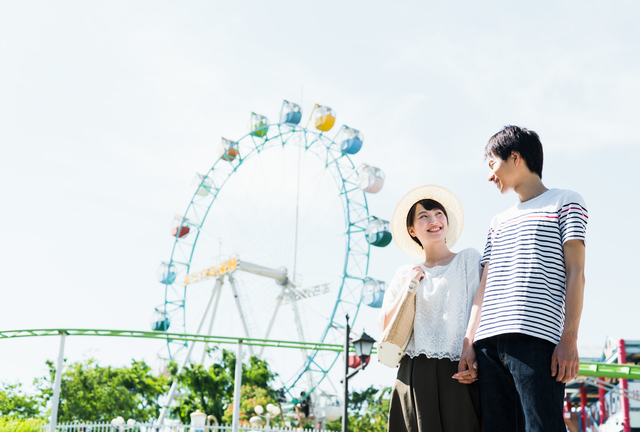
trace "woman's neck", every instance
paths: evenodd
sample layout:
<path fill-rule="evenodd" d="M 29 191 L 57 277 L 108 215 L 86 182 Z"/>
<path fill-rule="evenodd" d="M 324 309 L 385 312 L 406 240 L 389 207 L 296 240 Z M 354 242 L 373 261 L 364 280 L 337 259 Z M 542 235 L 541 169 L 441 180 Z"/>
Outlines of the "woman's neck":
<path fill-rule="evenodd" d="M 444 242 L 440 242 L 424 246 L 425 256 L 424 266 L 428 267 L 434 267 L 440 265 L 447 265 L 453 258 L 456 255 L 450 251 Z"/>

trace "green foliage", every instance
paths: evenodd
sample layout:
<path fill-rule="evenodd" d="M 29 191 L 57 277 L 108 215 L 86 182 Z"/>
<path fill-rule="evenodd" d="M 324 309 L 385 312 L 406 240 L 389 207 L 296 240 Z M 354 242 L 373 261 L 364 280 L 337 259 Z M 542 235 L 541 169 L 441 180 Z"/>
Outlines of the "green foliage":
<path fill-rule="evenodd" d="M 167 379 L 163 376 L 156 377 L 151 373 L 151 369 L 146 363 L 133 360 L 130 367 L 117 368 L 99 366 L 95 360 L 90 359 L 85 362 L 78 362 L 67 367 L 62 377 L 60 402 L 58 416 L 60 422 L 77 421 L 108 421 L 120 415 L 126 419 L 132 418 L 138 421 L 146 421 L 159 415 L 160 407 L 156 399 L 167 391 Z M 52 396 L 52 386 L 55 376 L 55 368 L 52 362 L 48 361 L 49 377 L 38 380 L 45 405 Z"/>
<path fill-rule="evenodd" d="M 26 395 L 22 389 L 22 384 L 12 384 L 2 383 L 0 386 L 0 416 L 4 418 L 35 418 L 41 416 L 41 401 L 35 396 Z"/>
<path fill-rule="evenodd" d="M 0 432 L 41 432 L 42 428 L 46 423 L 46 421 L 41 419 L 22 419 L 6 417 L 2 416 L 4 417 L 0 417 Z"/>
<path fill-rule="evenodd" d="M 360 432 L 385 432 L 387 427 L 391 388 L 376 389 L 372 386 L 362 392 L 351 392 L 349 400 L 349 429 Z M 342 419 L 332 422 L 327 422 L 324 427 L 329 430 L 341 430 Z"/>
<path fill-rule="evenodd" d="M 264 414 L 266 414 L 266 405 L 271 404 L 278 406 L 278 404 L 269 389 L 261 388 L 254 385 L 242 385 L 241 392 L 240 417 L 240 424 L 248 424 L 249 420 L 252 416 L 256 415 L 254 409 L 257 405 L 261 405 L 265 410 Z M 225 412 L 223 417 L 223 423 L 228 424 L 232 424 L 233 412 L 233 403 L 230 403 Z M 279 416 L 270 420 L 270 426 L 282 425 L 281 417 Z"/>
<path fill-rule="evenodd" d="M 213 415 L 221 422 L 226 422 L 225 411 L 232 402 L 235 377 L 236 354 L 231 351 L 223 349 L 220 354 L 220 359 L 207 369 L 200 365 L 187 366 L 177 376 L 178 366 L 174 363 L 170 364 L 169 371 L 172 380 L 177 378 L 179 383 L 185 390 L 178 400 L 178 405 L 172 409 L 171 414 L 178 417 L 185 424 L 191 423 L 189 415 L 197 409 L 209 415 Z M 267 362 L 252 355 L 248 363 L 242 363 L 242 392 L 247 394 L 247 398 L 251 398 L 268 403 L 275 403 L 275 392 L 269 385 L 276 375 L 270 370 Z M 254 407 L 250 407 L 251 413 Z"/>

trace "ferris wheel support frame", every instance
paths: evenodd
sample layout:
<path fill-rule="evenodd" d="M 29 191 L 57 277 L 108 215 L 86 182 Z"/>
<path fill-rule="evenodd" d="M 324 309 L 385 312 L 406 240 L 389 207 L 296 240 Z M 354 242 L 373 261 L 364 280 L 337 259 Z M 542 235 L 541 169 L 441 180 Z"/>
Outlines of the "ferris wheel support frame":
<path fill-rule="evenodd" d="M 211 291 L 207 304 L 202 314 L 196 333 L 199 334 L 201 330 L 213 301 L 216 292 L 221 288 L 223 276 L 218 276 L 214 287 Z M 162 425 L 169 406 L 177 389 L 178 381 L 179 380 L 175 379 L 170 389 L 167 399 L 166 405 L 162 409 L 157 424 Z M 190 360 L 190 357 L 196 344 L 192 343 L 189 347 L 186 355 L 177 372 L 178 376 Z"/>

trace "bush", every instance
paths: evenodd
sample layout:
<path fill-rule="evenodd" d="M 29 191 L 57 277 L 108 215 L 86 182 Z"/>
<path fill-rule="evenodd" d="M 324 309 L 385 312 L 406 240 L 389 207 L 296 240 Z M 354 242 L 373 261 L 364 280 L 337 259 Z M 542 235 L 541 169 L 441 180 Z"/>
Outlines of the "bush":
<path fill-rule="evenodd" d="M 12 418 L 0 417 L 0 432 L 41 432 L 43 427 L 48 423 L 45 420 L 39 419 L 26 419 Z"/>

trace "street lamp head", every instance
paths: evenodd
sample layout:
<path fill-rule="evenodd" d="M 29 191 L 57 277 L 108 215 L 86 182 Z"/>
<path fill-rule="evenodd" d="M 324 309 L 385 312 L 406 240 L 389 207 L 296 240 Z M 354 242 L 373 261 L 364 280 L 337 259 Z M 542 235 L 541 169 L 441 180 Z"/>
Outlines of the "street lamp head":
<path fill-rule="evenodd" d="M 259 415 L 263 414 L 264 410 L 262 406 L 261 405 L 257 405 L 254 409 L 255 413 Z M 268 410 L 268 405 L 267 408 Z"/>
<path fill-rule="evenodd" d="M 116 426 L 120 426 L 124 424 L 125 422 L 124 418 L 120 416 L 116 418 L 114 418 L 111 422 L 112 424 Z"/>
<path fill-rule="evenodd" d="M 356 354 L 363 362 L 370 357 L 373 346 L 375 343 L 377 341 L 363 331 L 361 335 L 358 339 L 351 341 L 354 346 Z"/>
<path fill-rule="evenodd" d="M 249 421 L 251 425 L 257 426 L 261 425 L 263 422 L 262 418 L 258 416 L 252 416 Z"/>
<path fill-rule="evenodd" d="M 280 414 L 280 409 L 279 407 L 272 404 L 269 404 L 267 407 L 267 411 L 271 413 L 274 416 L 276 416 Z"/>

